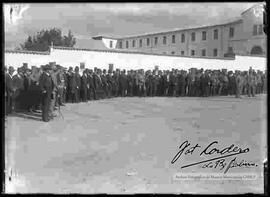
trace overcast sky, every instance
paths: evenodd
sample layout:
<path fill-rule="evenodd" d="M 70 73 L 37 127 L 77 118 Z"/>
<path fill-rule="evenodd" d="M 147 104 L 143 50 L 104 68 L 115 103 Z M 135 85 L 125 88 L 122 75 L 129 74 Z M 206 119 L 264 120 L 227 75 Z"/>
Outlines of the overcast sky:
<path fill-rule="evenodd" d="M 54 27 L 61 28 L 64 35 L 70 29 L 76 37 L 78 41 L 76 47 L 87 48 L 95 48 L 94 43 L 91 37 L 97 35 L 108 35 L 125 36 L 153 32 L 198 25 L 218 23 L 237 17 L 241 17 L 241 13 L 257 3 L 240 3 L 235 3 L 110 3 L 89 3 L 71 4 L 65 3 L 51 4 L 44 4 L 38 3 L 27 4 L 28 8 L 22 13 L 22 17 L 14 24 L 8 23 L 8 13 L 5 17 L 5 45 L 6 49 L 11 49 L 17 46 L 26 39 L 28 35 L 32 35 L 36 32 L 44 28 L 49 28 Z"/>

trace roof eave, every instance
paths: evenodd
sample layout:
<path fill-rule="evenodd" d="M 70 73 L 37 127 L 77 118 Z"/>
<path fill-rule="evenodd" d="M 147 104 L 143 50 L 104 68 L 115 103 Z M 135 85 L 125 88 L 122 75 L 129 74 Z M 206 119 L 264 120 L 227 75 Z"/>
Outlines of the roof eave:
<path fill-rule="evenodd" d="M 158 35 L 161 34 L 170 33 L 182 31 L 192 30 L 205 28 L 219 26 L 230 25 L 228 24 L 238 23 L 243 21 L 243 19 L 237 19 L 237 20 L 225 23 L 212 25 L 208 25 L 199 27 L 188 28 L 175 30 L 169 31 L 160 32 L 149 34 L 140 35 L 134 36 L 130 36 L 119 38 L 120 39 L 126 39 L 139 37 L 146 36 Z"/>

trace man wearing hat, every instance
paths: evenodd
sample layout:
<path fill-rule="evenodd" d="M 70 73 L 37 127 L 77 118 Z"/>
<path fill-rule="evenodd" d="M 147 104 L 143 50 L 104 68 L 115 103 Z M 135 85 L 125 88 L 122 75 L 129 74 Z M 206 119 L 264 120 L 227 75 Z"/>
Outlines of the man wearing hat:
<path fill-rule="evenodd" d="M 145 76 L 142 69 L 140 69 L 138 73 L 138 96 L 141 96 L 139 97 L 144 96 L 145 98 L 146 94 L 145 79 Z"/>
<path fill-rule="evenodd" d="M 88 74 L 87 72 L 88 76 L 88 82 L 89 86 L 88 93 L 88 98 L 89 100 L 93 100 L 96 99 L 96 92 L 94 83 L 93 70 L 91 69 L 90 68 Z"/>
<path fill-rule="evenodd" d="M 232 95 L 236 94 L 234 93 L 234 89 L 233 84 L 234 86 L 233 82 L 235 81 L 234 76 L 232 71 L 228 71 L 227 77 L 228 79 L 228 84 L 227 91 L 228 95 Z"/>
<path fill-rule="evenodd" d="M 152 73 L 153 78 L 152 83 L 152 88 L 153 86 L 152 93 L 153 96 L 157 96 L 158 95 L 158 91 L 159 79 L 158 70 L 153 70 Z"/>
<path fill-rule="evenodd" d="M 102 83 L 100 75 L 100 70 L 96 68 L 94 70 L 93 76 L 94 82 L 95 96 L 95 100 L 98 100 L 100 98 L 100 94 L 102 86 Z"/>
<path fill-rule="evenodd" d="M 50 112 L 49 112 L 51 116 L 55 117 L 58 115 L 54 112 L 57 108 L 55 107 L 59 105 L 57 98 L 58 98 L 59 85 L 58 87 L 57 77 L 58 71 L 58 70 L 55 63 L 50 63 L 51 71 L 50 69 L 51 73 L 50 72 L 53 83 L 52 97 L 50 105 Z"/>
<path fill-rule="evenodd" d="M 14 75 L 13 80 L 13 85 L 15 90 L 14 95 L 15 103 L 14 107 L 15 106 L 14 110 L 16 111 L 21 110 L 22 94 L 24 90 L 24 80 L 23 76 L 22 69 L 20 66 L 18 69 L 17 67 L 17 73 L 18 74 Z"/>
<path fill-rule="evenodd" d="M 52 69 L 50 65 L 48 64 L 44 66 L 44 69 L 39 82 L 42 94 L 41 100 L 42 106 L 42 119 L 44 122 L 48 122 L 50 119 L 49 115 L 50 111 L 50 107 L 52 96 L 53 98 L 52 93 L 54 88 L 54 84 L 51 75 L 50 70 Z"/>
<path fill-rule="evenodd" d="M 77 87 L 76 89 L 75 73 L 73 72 L 73 68 L 71 67 L 70 66 L 67 74 L 68 87 L 67 85 L 67 95 L 68 93 L 67 97 L 69 102 L 75 103 L 76 101 L 75 97 L 76 91 Z"/>
<path fill-rule="evenodd" d="M 247 76 L 247 93 L 249 98 L 252 94 L 252 97 L 255 97 L 255 76 L 253 72 L 252 68 L 250 68 Z"/>
<path fill-rule="evenodd" d="M 108 85 L 108 98 L 111 98 L 112 96 L 113 82 L 112 74 L 112 70 L 110 69 L 109 68 L 108 73 L 106 76 Z"/>
<path fill-rule="evenodd" d="M 122 71 L 121 72 L 121 73 L 119 77 L 119 81 L 120 95 L 123 97 L 125 97 L 127 92 L 127 77 L 125 72 L 127 71 L 124 70 Z"/>
<path fill-rule="evenodd" d="M 101 79 L 102 83 L 103 95 L 102 93 L 103 96 L 101 97 L 106 98 L 108 97 L 108 88 L 107 75 L 106 77 L 107 73 L 106 75 L 106 69 L 104 69 L 101 75 Z"/>
<path fill-rule="evenodd" d="M 87 70 L 85 70 L 84 69 L 83 74 L 81 77 L 81 94 L 82 102 L 87 102 L 87 90 L 89 89 L 89 85 L 87 77 L 88 77 L 87 74 Z"/>
<path fill-rule="evenodd" d="M 81 99 L 79 98 L 81 98 L 80 94 L 81 90 L 80 92 L 81 88 L 81 77 L 79 72 L 79 68 L 77 65 L 75 68 L 75 76 L 74 74 L 75 78 L 76 87 L 75 96 L 75 102 L 78 103 L 79 103 Z"/>
<path fill-rule="evenodd" d="M 40 109 L 41 101 L 41 96 L 39 82 L 40 74 L 40 70 L 36 66 L 32 66 L 32 70 L 30 75 L 29 76 L 30 80 L 30 84 L 28 90 L 29 95 L 29 100 L 31 100 L 31 102 L 29 106 L 31 112 L 32 111 Z"/>
<path fill-rule="evenodd" d="M 9 114 L 13 112 L 14 108 L 14 104 L 13 101 L 14 103 L 13 97 L 15 90 L 13 86 L 13 74 L 15 70 L 14 69 L 12 66 L 10 66 L 7 73 L 5 73 L 5 83 L 6 95 L 7 93 L 6 97 L 7 101 L 6 99 L 6 114 Z"/>
<path fill-rule="evenodd" d="M 205 72 L 201 71 L 200 78 L 199 77 L 200 82 L 200 86 L 199 87 L 200 91 L 200 95 L 198 96 L 206 97 L 207 91 L 207 87 L 208 83 L 206 75 L 206 70 Z"/>
<path fill-rule="evenodd" d="M 56 77 L 57 77 L 58 88 L 59 92 L 58 90 L 59 95 L 58 99 L 59 103 L 60 106 L 64 106 L 65 99 L 65 95 L 64 93 L 66 85 L 65 77 L 64 68 L 59 65 L 56 65 L 57 69 L 59 70 Z"/>
<path fill-rule="evenodd" d="M 120 96 L 119 95 L 119 91 L 120 93 L 119 88 L 119 71 L 120 73 L 119 69 L 116 69 L 116 71 L 113 71 L 113 83 L 114 81 L 113 86 L 113 91 L 114 97 Z"/>
<path fill-rule="evenodd" d="M 236 70 L 235 73 L 235 83 L 236 87 L 235 96 L 237 98 L 241 98 L 241 94 L 242 86 L 241 81 L 242 81 L 240 73 L 240 71 Z"/>

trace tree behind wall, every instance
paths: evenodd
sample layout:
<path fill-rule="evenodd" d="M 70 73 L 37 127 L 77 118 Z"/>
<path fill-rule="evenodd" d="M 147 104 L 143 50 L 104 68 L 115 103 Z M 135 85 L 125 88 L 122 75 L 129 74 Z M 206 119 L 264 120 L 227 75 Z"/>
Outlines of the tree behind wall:
<path fill-rule="evenodd" d="M 67 37 L 66 35 L 62 36 L 62 33 L 60 29 L 56 28 L 51 28 L 53 29 L 45 30 L 44 29 L 39 32 L 38 32 L 33 36 L 29 36 L 23 44 L 20 44 L 20 48 L 23 50 L 36 51 L 48 51 L 52 43 L 53 43 L 54 46 L 73 47 L 76 43 L 76 40 L 72 34 L 70 30 L 69 31 Z"/>

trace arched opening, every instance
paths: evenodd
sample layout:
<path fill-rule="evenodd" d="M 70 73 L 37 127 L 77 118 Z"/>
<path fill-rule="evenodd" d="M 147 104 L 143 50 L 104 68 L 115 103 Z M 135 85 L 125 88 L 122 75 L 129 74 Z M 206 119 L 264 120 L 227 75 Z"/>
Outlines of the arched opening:
<path fill-rule="evenodd" d="M 263 54 L 263 51 L 261 47 L 259 46 L 254 46 L 251 50 L 251 55 L 258 55 Z"/>

